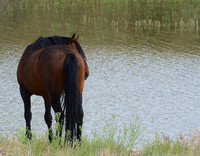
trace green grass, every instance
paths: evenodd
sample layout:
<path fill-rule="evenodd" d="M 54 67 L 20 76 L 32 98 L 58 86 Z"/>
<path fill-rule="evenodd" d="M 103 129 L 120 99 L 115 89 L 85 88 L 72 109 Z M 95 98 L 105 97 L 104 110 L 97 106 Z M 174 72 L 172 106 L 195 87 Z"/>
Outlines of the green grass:
<path fill-rule="evenodd" d="M 17 152 L 17 155 L 78 155 L 76 156 L 83 155 L 87 156 L 90 155 L 113 155 L 111 154 L 120 155 L 130 155 L 134 152 L 132 150 L 137 144 L 140 141 L 141 137 L 142 130 L 141 130 L 138 118 L 127 127 L 125 125 L 121 130 L 117 129 L 118 125 L 115 119 L 115 116 L 113 116 L 112 120 L 105 125 L 103 132 L 101 135 L 95 132 L 92 137 L 84 136 L 82 138 L 81 145 L 77 141 L 73 149 L 70 144 L 64 146 L 63 141 L 59 145 L 60 139 L 59 137 L 54 137 L 52 143 L 49 143 L 47 134 L 43 136 L 44 135 L 33 134 L 31 142 L 24 136 L 25 130 L 19 130 L 14 137 L 7 138 L 3 137 L 0 138 L 0 154 L 5 153 L 8 155 L 15 155 Z"/>
<path fill-rule="evenodd" d="M 181 133 L 179 136 L 176 140 L 173 140 L 168 137 L 169 136 L 164 136 L 164 135 L 161 137 L 157 135 L 156 136 L 155 140 L 152 142 L 147 143 L 144 147 L 143 152 L 142 150 L 142 155 L 164 155 L 169 156 L 173 155 L 176 156 L 180 155 L 189 156 L 199 156 L 200 154 L 200 133 L 197 131 L 191 131 L 189 136 L 183 136 Z"/>
<path fill-rule="evenodd" d="M 199 12 L 200 0 L 33 0 L 35 1 L 29 0 L 3 0 L 2 5 L 0 2 L 0 12 L 4 17 L 23 16 L 28 13 L 37 17 L 41 15 L 41 11 L 49 14 L 49 12 L 53 12 L 55 16 L 64 15 L 67 11 L 67 15 L 73 15 L 79 13 L 80 18 L 77 20 L 82 20 L 82 23 L 93 24 L 97 27 L 99 25 L 103 27 L 110 26 L 118 32 L 119 29 L 123 29 L 121 31 L 128 29 L 133 29 L 130 27 L 134 27 L 138 31 L 148 30 L 149 31 L 159 31 L 163 29 L 168 30 L 176 30 L 181 32 L 186 31 L 199 31 Z M 52 30 L 58 30 L 62 28 L 59 23 L 55 22 L 52 26 Z"/>
<path fill-rule="evenodd" d="M 81 145 L 77 142 L 73 148 L 69 145 L 64 146 L 63 142 L 59 145 L 60 138 L 54 136 L 53 142 L 49 143 L 47 134 L 43 135 L 35 134 L 34 133 L 31 141 L 25 138 L 24 134 L 25 130 L 18 130 L 14 137 L 0 137 L 0 155 L 57 155 L 61 156 L 72 155 L 80 155 L 84 156 L 93 155 L 130 155 L 134 156 L 138 155 L 151 156 L 159 155 L 172 156 L 177 156 L 181 155 L 188 156 L 196 156 L 200 155 L 200 132 L 196 131 L 191 131 L 188 136 L 183 136 L 181 133 L 178 138 L 174 140 L 170 139 L 169 137 L 164 135 L 160 136 L 156 135 L 154 141 L 145 144 L 138 150 L 135 149 L 137 144 L 139 143 L 142 138 L 141 132 L 142 134 L 143 130 L 141 127 L 140 122 L 137 117 L 129 126 L 125 126 L 121 129 L 118 129 L 118 124 L 114 115 L 112 120 L 105 125 L 104 129 L 102 134 L 94 133 L 92 137 L 84 136 L 83 135 Z"/>

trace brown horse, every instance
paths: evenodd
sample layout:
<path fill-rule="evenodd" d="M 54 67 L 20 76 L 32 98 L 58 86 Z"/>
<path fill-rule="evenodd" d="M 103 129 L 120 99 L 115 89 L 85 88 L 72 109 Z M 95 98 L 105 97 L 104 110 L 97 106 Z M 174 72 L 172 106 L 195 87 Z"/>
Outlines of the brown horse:
<path fill-rule="evenodd" d="M 61 127 L 60 137 L 62 133 L 63 122 L 65 121 L 65 141 L 66 139 L 66 131 L 70 131 L 70 135 L 68 139 L 72 139 L 75 137 L 80 140 L 81 138 L 81 129 L 83 122 L 82 95 L 84 85 L 84 81 L 89 75 L 89 71 L 85 55 L 78 41 L 78 36 L 76 39 L 74 33 L 71 38 L 67 37 L 54 36 L 52 37 L 41 37 L 33 43 L 28 46 L 22 56 L 18 66 L 17 73 L 17 77 L 20 88 L 20 92 L 24 103 L 24 115 L 26 123 L 26 136 L 31 139 L 31 124 L 30 124 L 32 116 L 31 109 L 31 102 L 30 98 L 32 94 L 38 95 L 43 97 L 45 105 L 45 113 L 44 118 L 49 130 L 49 140 L 51 141 L 53 136 L 51 127 L 52 123 L 51 106 L 55 112 L 60 114 L 59 120 Z"/>

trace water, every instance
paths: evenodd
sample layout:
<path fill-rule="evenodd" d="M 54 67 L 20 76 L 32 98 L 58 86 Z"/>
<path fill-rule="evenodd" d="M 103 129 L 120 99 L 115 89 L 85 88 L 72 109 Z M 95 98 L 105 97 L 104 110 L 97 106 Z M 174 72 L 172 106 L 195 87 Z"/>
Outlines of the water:
<path fill-rule="evenodd" d="M 35 40 L 40 36 L 61 35 L 69 36 L 76 31 L 80 36 L 80 42 L 88 58 L 88 62 L 90 70 L 90 77 L 86 80 L 83 95 L 83 107 L 85 114 L 84 118 L 83 135 L 90 135 L 93 131 L 101 132 L 107 121 L 111 120 L 111 114 L 115 114 L 119 129 L 125 124 L 129 124 L 138 114 L 140 116 L 141 126 L 145 128 L 143 134 L 143 143 L 154 138 L 156 132 L 163 133 L 175 139 L 179 133 L 188 134 L 190 129 L 200 130 L 200 54 L 199 35 L 193 32 L 179 33 L 172 30 L 168 31 L 150 32 L 139 32 L 132 28 L 123 29 L 123 27 L 116 29 L 109 25 L 94 25 L 96 23 L 75 21 L 84 18 L 74 15 L 74 19 L 66 18 L 69 22 L 64 21 L 58 29 L 60 23 L 56 25 L 57 21 L 61 21 L 65 17 L 51 17 L 56 21 L 52 22 L 51 18 L 46 19 L 44 14 L 39 17 L 34 17 L 32 22 L 30 19 L 30 15 L 26 13 L 26 17 L 21 15 L 7 19 L 0 17 L 0 24 L 0 93 L 0 134 L 3 135 L 15 133 L 16 129 L 23 127 L 25 123 L 23 115 L 24 110 L 22 101 L 19 92 L 16 76 L 16 71 L 19 60 L 26 46 Z M 47 129 L 44 119 L 44 106 L 42 97 L 32 96 L 32 110 L 33 118 L 31 123 L 33 131 L 44 134 Z M 135 24 L 130 21 L 129 21 L 130 26 Z"/>

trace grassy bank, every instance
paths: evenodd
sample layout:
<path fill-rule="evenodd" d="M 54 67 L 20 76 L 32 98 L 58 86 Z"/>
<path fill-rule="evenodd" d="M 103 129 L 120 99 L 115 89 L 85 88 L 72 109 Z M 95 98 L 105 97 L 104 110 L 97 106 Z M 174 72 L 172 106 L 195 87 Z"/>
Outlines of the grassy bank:
<path fill-rule="evenodd" d="M 136 150 L 135 148 L 137 144 L 140 140 L 142 131 L 138 120 L 136 120 L 127 127 L 125 126 L 121 129 L 117 129 L 117 121 L 113 120 L 107 123 L 102 134 L 101 135 L 94 133 L 92 137 L 83 136 L 82 140 L 81 145 L 77 143 L 75 149 L 68 145 L 64 146 L 59 144 L 59 138 L 54 138 L 53 142 L 49 144 L 47 135 L 44 136 L 33 134 L 33 137 L 31 141 L 27 140 L 24 136 L 24 130 L 19 130 L 14 137 L 0 137 L 0 155 L 57 155 L 61 156 L 72 155 L 86 155 L 84 156 L 93 155 L 141 155 L 171 155 L 183 155 L 189 156 L 200 155 L 200 133 L 195 131 L 191 131 L 190 135 L 186 136 L 180 135 L 177 139 L 173 140 L 166 136 L 160 136 L 156 135 L 154 142 L 145 143 L 140 150 Z"/>
<path fill-rule="evenodd" d="M 71 145 L 64 145 L 62 140 L 61 146 L 59 143 L 60 139 L 55 137 L 54 138 L 52 143 L 49 143 L 47 134 L 43 136 L 44 135 L 33 134 L 32 140 L 30 141 L 24 137 L 25 130 L 19 130 L 14 137 L 6 138 L 0 137 L 0 154 L 13 155 L 64 155 L 78 155 L 76 156 L 83 155 L 87 156 L 90 155 L 98 155 L 96 154 L 105 155 L 110 155 L 114 154 L 121 155 L 130 155 L 137 152 L 133 149 L 141 139 L 141 135 L 142 131 L 138 122 L 138 118 L 127 127 L 125 126 L 121 129 L 117 129 L 118 124 L 115 120 L 115 116 L 113 116 L 112 120 L 105 125 L 102 136 L 95 132 L 92 137 L 84 136 L 82 138 L 81 145 L 77 142 L 75 148 L 72 148 Z"/>
<path fill-rule="evenodd" d="M 88 24 L 96 26 L 100 25 L 104 27 L 109 26 L 116 30 L 116 32 L 134 28 L 136 31 L 147 30 L 152 31 L 150 30 L 158 31 L 163 29 L 167 30 L 190 31 L 194 31 L 198 32 L 199 30 L 200 0 L 58 0 L 34 0 L 36 1 L 28 0 L 4 0 L 0 4 L 1 13 L 4 17 L 15 16 L 24 16 L 28 12 L 37 17 L 41 15 L 41 12 L 44 12 L 48 14 L 53 13 L 52 17 L 56 15 L 74 15 L 78 13 L 80 17 L 78 20 L 81 20 L 81 24 Z M 54 28 L 58 29 L 63 24 L 54 23 Z"/>
<path fill-rule="evenodd" d="M 177 156 L 199 156 L 200 154 L 200 132 L 198 131 L 190 131 L 190 133 L 188 136 L 184 136 L 181 134 L 177 137 L 178 138 L 173 140 L 168 137 L 163 135 L 161 136 L 156 135 L 155 140 L 144 145 L 144 149 L 140 152 L 143 153 L 140 155 L 153 155 L 151 156 L 158 155 L 167 155 L 172 156 L 170 155 Z"/>

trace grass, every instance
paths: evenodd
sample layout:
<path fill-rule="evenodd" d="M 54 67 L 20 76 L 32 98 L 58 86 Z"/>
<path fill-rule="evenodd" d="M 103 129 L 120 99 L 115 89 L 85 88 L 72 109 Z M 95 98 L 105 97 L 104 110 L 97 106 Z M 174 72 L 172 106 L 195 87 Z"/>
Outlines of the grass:
<path fill-rule="evenodd" d="M 168 30 L 174 30 L 182 32 L 185 31 L 199 31 L 199 12 L 200 0 L 35 0 L 34 2 L 31 0 L 3 0 L 2 5 L 0 2 L 0 10 L 1 14 L 5 17 L 16 16 L 18 15 L 23 17 L 24 13 L 33 15 L 36 17 L 40 16 L 42 12 L 48 13 L 53 12 L 54 16 L 65 15 L 66 12 L 68 16 L 78 13 L 80 16 L 79 20 L 86 24 L 102 27 L 110 26 L 118 32 L 120 28 L 121 31 L 134 28 L 137 32 L 145 30 L 152 31 L 159 31 L 163 29 Z M 55 22 L 52 26 L 52 30 L 57 30 L 62 28 L 60 23 Z"/>
<path fill-rule="evenodd" d="M 77 141 L 75 149 L 68 145 L 64 146 L 63 141 L 59 145 L 60 139 L 59 137 L 54 137 L 52 143 L 49 143 L 47 133 L 45 136 L 33 134 L 31 142 L 24 136 L 25 130 L 19 130 L 14 137 L 0 137 L 0 155 L 6 154 L 7 155 L 52 155 L 86 155 L 84 156 L 93 155 L 130 155 L 134 153 L 133 149 L 137 144 L 141 138 L 142 131 L 139 123 L 138 118 L 127 127 L 125 126 L 119 130 L 117 128 L 118 125 L 115 119 L 115 116 L 113 116 L 111 121 L 106 124 L 103 131 L 103 134 L 101 135 L 96 132 L 93 135 L 93 137 L 84 136 L 82 137 L 81 146 Z"/>
<path fill-rule="evenodd" d="M 176 140 L 173 140 L 168 137 L 169 136 L 164 136 L 164 135 L 161 137 L 157 135 L 154 141 L 145 145 L 143 150 L 142 155 L 171 155 L 178 156 L 176 155 L 193 156 L 199 156 L 200 154 L 200 132 L 196 131 L 190 131 L 190 132 L 189 136 L 185 136 L 185 138 L 181 133 L 179 136 Z"/>
<path fill-rule="evenodd" d="M 61 156 L 72 155 L 81 155 L 85 156 L 92 155 L 100 155 L 104 156 L 111 155 L 129 155 L 133 156 L 140 155 L 148 156 L 153 155 L 153 156 L 158 155 L 174 156 L 181 155 L 191 156 L 200 155 L 200 132 L 196 131 L 190 131 L 190 135 L 184 137 L 181 133 L 178 138 L 174 140 L 170 139 L 169 137 L 164 135 L 160 136 L 156 135 L 154 141 L 144 144 L 140 150 L 136 150 L 136 145 L 140 142 L 142 129 L 139 121 L 137 117 L 128 127 L 124 126 L 122 129 L 118 129 L 118 123 L 113 115 L 112 121 L 108 122 L 105 126 L 103 132 L 101 135 L 95 132 L 92 137 L 84 136 L 83 135 L 81 144 L 77 143 L 73 149 L 70 144 L 65 146 L 63 144 L 59 144 L 60 138 L 54 137 L 53 142 L 49 143 L 47 134 L 45 135 L 33 134 L 33 137 L 31 141 L 25 138 L 24 134 L 25 130 L 20 130 L 12 137 L 0 137 L 0 155 L 57 155 Z"/>

